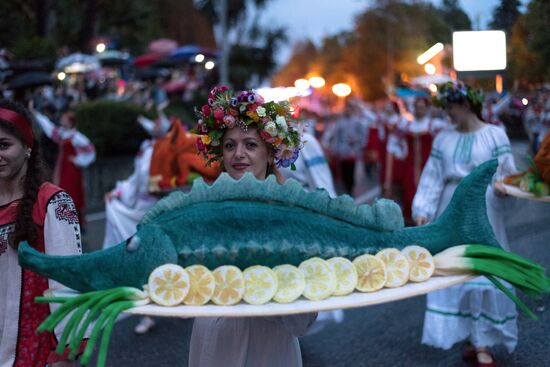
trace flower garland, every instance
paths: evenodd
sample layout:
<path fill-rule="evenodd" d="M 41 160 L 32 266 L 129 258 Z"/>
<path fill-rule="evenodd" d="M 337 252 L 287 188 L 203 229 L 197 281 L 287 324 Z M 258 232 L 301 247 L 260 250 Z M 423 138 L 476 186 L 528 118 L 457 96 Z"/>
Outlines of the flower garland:
<path fill-rule="evenodd" d="M 266 142 L 273 146 L 275 154 L 275 162 L 278 167 L 290 167 L 295 170 L 294 163 L 298 159 L 299 151 L 302 147 L 301 138 L 301 133 L 295 120 L 292 116 L 292 109 L 289 103 L 285 101 L 279 102 L 264 102 L 263 98 L 254 91 L 244 91 L 235 96 L 226 86 L 217 86 L 209 93 L 208 103 L 202 106 L 200 110 L 196 109 L 198 120 L 195 131 L 199 136 L 196 141 L 197 148 L 207 161 L 207 165 L 222 158 L 222 148 L 221 140 L 226 129 L 230 129 L 237 126 L 246 131 L 251 126 L 257 127 L 260 137 Z"/>
<path fill-rule="evenodd" d="M 480 91 L 475 90 L 471 87 L 461 82 L 449 81 L 448 82 L 438 85 L 438 94 L 432 98 L 433 104 L 438 107 L 446 108 L 449 103 L 460 103 L 466 100 L 474 107 L 482 108 L 484 98 Z"/>

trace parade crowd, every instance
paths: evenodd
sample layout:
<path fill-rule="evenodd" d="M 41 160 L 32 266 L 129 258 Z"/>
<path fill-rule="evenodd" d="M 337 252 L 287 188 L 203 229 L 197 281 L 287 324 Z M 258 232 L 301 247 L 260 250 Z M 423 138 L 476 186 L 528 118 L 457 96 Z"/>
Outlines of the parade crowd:
<path fill-rule="evenodd" d="M 164 113 L 168 103 L 189 101 L 195 91 L 206 87 L 204 77 L 187 68 L 175 79 L 159 74 L 148 80 L 131 79 L 125 80 L 93 74 L 77 76 L 70 83 L 12 90 L 4 87 L 0 111 L 0 272 L 8 281 L 0 284 L 0 366 L 63 366 L 72 364 L 51 352 L 57 342 L 55 335 L 33 332 L 50 311 L 47 305 L 35 306 L 31 301 L 55 284 L 17 266 L 17 248 L 19 241 L 26 240 L 43 252 L 58 255 L 81 253 L 81 230 L 85 229 L 85 185 L 83 170 L 93 164 L 99 164 L 93 142 L 79 131 L 75 109 L 80 103 L 101 98 L 129 102 L 155 110 L 159 118 L 140 117 L 134 122 L 149 134 L 136 155 L 132 174 L 105 193 L 106 228 L 103 247 L 107 248 L 122 242 L 133 235 L 141 218 L 164 195 L 174 189 L 186 189 L 199 176 L 212 183 L 223 170 L 236 180 L 249 170 L 261 181 L 274 174 L 280 183 L 290 178 L 297 180 L 307 190 L 326 189 L 332 198 L 341 193 L 359 197 L 366 182 L 381 189 L 379 197 L 390 198 L 400 204 L 407 226 L 425 225 L 435 220 L 443 212 L 459 181 L 480 164 L 495 157 L 500 162 L 495 181 L 487 193 L 488 215 L 499 242 L 506 249 L 507 243 L 498 210 L 506 195 L 496 181 L 517 172 L 507 131 L 511 127 L 504 122 L 515 114 L 529 140 L 529 154 L 535 154 L 550 129 L 550 91 L 542 89 L 524 98 L 528 103 L 518 104 L 519 97 L 508 94 L 485 100 L 479 91 L 459 82 L 443 84 L 433 99 L 428 93 L 410 98 L 393 97 L 371 103 L 348 97 L 343 110 L 326 115 L 299 105 L 292 112 L 297 119 L 303 145 L 294 147 L 289 143 L 296 137 L 282 136 L 289 141 L 283 146 L 263 133 L 270 129 L 261 123 L 245 130 L 231 114 L 224 117 L 219 149 L 204 136 L 210 131 L 199 121 L 197 128 L 203 137 L 199 142 L 191 129 L 197 121 L 182 121 Z M 298 337 L 313 332 L 325 323 L 342 321 L 342 310 L 328 313 L 253 319 L 211 318 L 197 319 L 194 324 L 189 362 L 193 366 L 301 366 L 301 358 Z M 464 358 L 477 360 L 477 366 L 496 366 L 489 348 L 501 344 L 511 353 L 517 344 L 516 306 L 487 280 L 475 279 L 460 285 L 429 294 L 422 343 L 445 349 L 465 340 Z M 136 328 L 136 333 L 145 333 L 156 324 L 153 318 L 143 318 Z M 41 169 L 40 144 L 53 148 L 45 151 L 51 175 Z M 252 91 L 238 95 L 253 101 L 263 108 L 263 98 Z M 201 153 L 220 158 L 207 167 Z M 209 103 L 197 107 L 204 118 L 210 114 Z M 225 90 L 213 89 L 210 98 Z"/>

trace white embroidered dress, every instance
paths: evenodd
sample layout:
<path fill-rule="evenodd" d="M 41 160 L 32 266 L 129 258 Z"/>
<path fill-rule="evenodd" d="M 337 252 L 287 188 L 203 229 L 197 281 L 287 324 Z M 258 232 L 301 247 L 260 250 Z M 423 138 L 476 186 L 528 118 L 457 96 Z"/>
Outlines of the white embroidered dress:
<path fill-rule="evenodd" d="M 434 292 L 428 294 L 422 343 L 448 350 L 457 342 L 467 339 L 477 347 L 489 347 L 500 344 L 504 344 L 509 352 L 513 351 L 517 343 L 517 311 L 513 302 L 482 276 L 463 284 Z M 430 157 L 422 173 L 417 192 L 413 201 L 413 217 L 423 216 L 432 221 L 442 213 L 448 204 L 460 179 L 468 175 L 475 167 L 488 160 L 496 158 L 500 162 L 494 179 L 499 180 L 516 171 L 509 140 L 504 131 L 496 126 L 486 124 L 480 130 L 470 133 L 460 133 L 453 129 L 440 132 L 434 141 Z M 487 212 L 497 239 L 506 250 L 507 246 L 506 235 L 502 217 L 498 214 L 506 204 L 507 199 L 495 196 L 492 187 L 488 187 L 486 196 Z"/>

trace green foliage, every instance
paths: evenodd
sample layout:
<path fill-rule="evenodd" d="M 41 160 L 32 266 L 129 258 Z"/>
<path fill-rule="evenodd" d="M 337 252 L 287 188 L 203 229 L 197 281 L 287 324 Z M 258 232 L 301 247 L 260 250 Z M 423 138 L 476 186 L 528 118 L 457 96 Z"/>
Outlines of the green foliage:
<path fill-rule="evenodd" d="M 518 0 L 501 0 L 500 5 L 494 9 L 493 14 L 493 18 L 490 24 L 491 29 L 504 30 L 508 34 L 510 34 L 512 28 L 517 19 L 520 15 L 519 7 L 521 6 L 521 2 Z"/>
<path fill-rule="evenodd" d="M 444 22 L 450 27 L 451 31 L 457 31 L 470 30 L 472 29 L 471 22 L 468 16 L 464 10 L 460 6 L 458 0 L 443 0 L 439 11 L 442 16 Z M 443 41 L 450 41 L 450 34 L 447 38 Z"/>
<path fill-rule="evenodd" d="M 372 100 L 385 97 L 396 76 L 401 74 L 412 75 L 420 75 L 425 73 L 415 60 L 418 55 L 437 42 L 450 43 L 453 30 L 471 29 L 470 19 L 455 0 L 446 0 L 439 9 L 428 2 L 396 0 L 379 0 L 356 18 L 353 32 L 343 33 L 325 38 L 321 47 L 317 50 L 307 43 L 296 49 L 288 64 L 283 67 L 275 77 L 274 85 L 292 85 L 295 79 L 306 77 L 309 73 L 322 75 L 329 85 L 338 82 L 345 82 L 351 85 L 355 94 L 365 99 Z"/>
<path fill-rule="evenodd" d="M 547 60 L 550 60 L 550 32 L 548 32 L 548 27 L 550 16 L 550 2 L 543 0 L 533 0 L 528 4 L 526 14 L 520 15 L 512 29 L 510 38 L 509 67 L 511 76 L 520 83 L 521 87 L 527 87 L 527 83 L 538 83 L 550 80 L 550 65 Z"/>
<path fill-rule="evenodd" d="M 56 50 L 53 41 L 43 38 L 37 37 L 28 38 L 20 39 L 19 41 L 12 50 L 14 56 L 18 59 L 47 59 L 53 62 L 56 58 Z"/>
<path fill-rule="evenodd" d="M 128 103 L 106 100 L 97 100 L 97 101 L 80 104 L 76 110 L 78 129 L 88 136 L 93 143 L 99 156 L 110 156 L 126 154 L 135 154 L 143 140 L 149 137 L 136 121 L 139 114 L 146 114 L 142 107 Z"/>

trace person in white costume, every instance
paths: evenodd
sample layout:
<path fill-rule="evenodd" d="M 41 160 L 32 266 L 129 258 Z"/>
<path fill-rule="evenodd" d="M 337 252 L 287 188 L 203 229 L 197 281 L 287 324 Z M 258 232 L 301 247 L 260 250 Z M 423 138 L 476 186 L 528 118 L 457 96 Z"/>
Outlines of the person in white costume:
<path fill-rule="evenodd" d="M 159 107 L 159 118 L 156 122 L 141 116 L 137 117 L 139 124 L 151 135 L 152 139 L 148 139 L 142 142 L 140 149 L 134 161 L 134 172 L 127 179 L 117 182 L 116 187 L 105 195 L 105 206 L 106 220 L 105 235 L 103 243 L 103 248 L 111 247 L 123 241 L 133 235 L 136 231 L 136 226 L 148 210 L 158 201 L 159 197 L 149 194 L 148 183 L 151 159 L 153 152 L 154 140 L 163 136 L 169 130 L 170 122 Z M 139 334 L 145 334 L 156 324 L 152 318 L 146 316 L 142 318 L 133 331 Z"/>
<path fill-rule="evenodd" d="M 470 87 L 461 83 L 451 82 L 440 86 L 435 104 L 444 107 L 450 118 L 454 128 L 440 132 L 435 139 L 430 156 L 422 173 L 417 192 L 414 198 L 412 210 L 416 223 L 422 225 L 435 220 L 446 208 L 459 181 L 470 173 L 477 166 L 490 159 L 498 159 L 499 165 L 494 178 L 494 184 L 488 188 L 486 197 L 487 205 L 487 213 L 497 239 L 504 249 L 508 249 L 503 217 L 500 214 L 507 201 L 504 197 L 502 187 L 497 181 L 516 172 L 509 139 L 503 129 L 483 122 L 481 118 L 482 96 Z M 512 301 L 482 276 L 466 283 L 428 294 L 422 343 L 444 349 L 449 349 L 456 343 L 464 340 L 468 342 L 463 358 L 477 360 L 478 366 L 488 367 L 496 365 L 488 348 L 500 344 L 505 346 L 510 353 L 515 349 L 518 337 L 516 307 Z"/>

